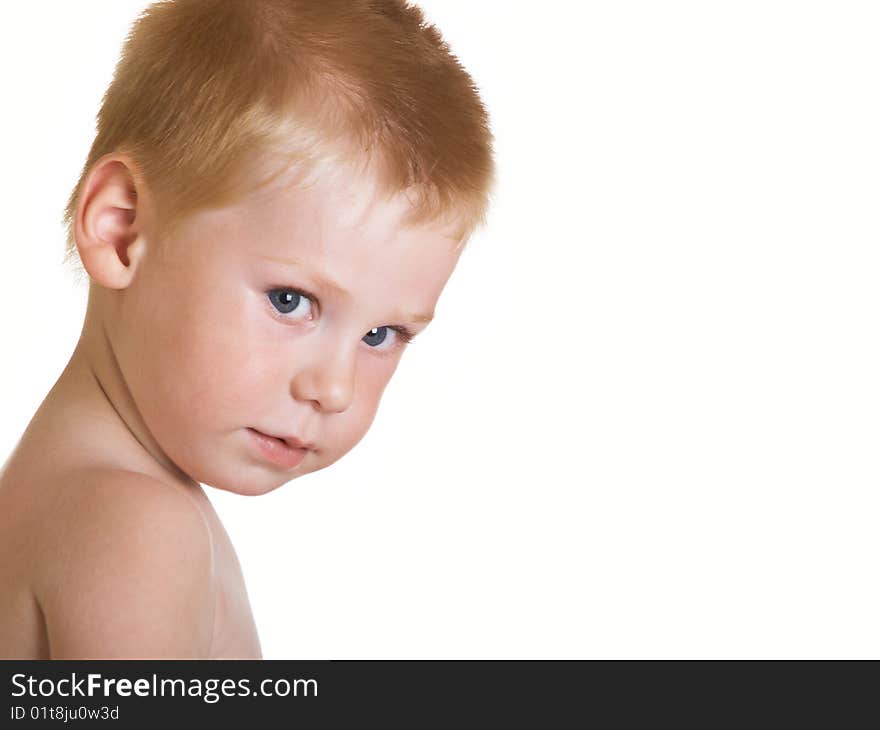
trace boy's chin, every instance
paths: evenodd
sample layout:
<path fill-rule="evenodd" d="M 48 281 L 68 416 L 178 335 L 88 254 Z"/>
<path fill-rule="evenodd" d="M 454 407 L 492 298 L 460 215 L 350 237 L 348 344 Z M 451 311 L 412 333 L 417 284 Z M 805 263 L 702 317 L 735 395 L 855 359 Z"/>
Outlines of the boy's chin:
<path fill-rule="evenodd" d="M 200 480 L 203 485 L 242 496 L 260 496 L 273 491 L 304 474 L 293 472 L 288 474 L 276 473 L 263 469 L 257 468 L 251 474 L 243 475 L 239 478 L 229 478 L 205 480 Z"/>

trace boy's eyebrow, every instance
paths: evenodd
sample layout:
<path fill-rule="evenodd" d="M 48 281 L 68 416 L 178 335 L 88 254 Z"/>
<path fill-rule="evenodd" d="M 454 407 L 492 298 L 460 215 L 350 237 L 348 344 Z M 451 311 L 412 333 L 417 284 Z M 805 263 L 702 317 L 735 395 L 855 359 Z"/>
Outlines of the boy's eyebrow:
<path fill-rule="evenodd" d="M 342 297 L 346 298 L 350 297 L 350 293 L 343 287 L 336 282 L 316 272 L 310 270 L 300 261 L 294 258 L 281 258 L 269 255 L 258 255 L 256 258 L 293 267 L 305 268 L 309 271 L 309 275 L 319 286 L 333 291 Z M 425 324 L 430 323 L 434 317 L 434 312 L 426 314 L 415 314 L 404 318 L 405 320 Z"/>
<path fill-rule="evenodd" d="M 343 287 L 334 281 L 306 267 L 303 262 L 294 258 L 281 258 L 269 255 L 258 255 L 257 258 L 284 265 L 308 270 L 310 278 L 323 288 L 331 290 L 341 296 L 346 298 L 350 296 L 349 292 Z"/>

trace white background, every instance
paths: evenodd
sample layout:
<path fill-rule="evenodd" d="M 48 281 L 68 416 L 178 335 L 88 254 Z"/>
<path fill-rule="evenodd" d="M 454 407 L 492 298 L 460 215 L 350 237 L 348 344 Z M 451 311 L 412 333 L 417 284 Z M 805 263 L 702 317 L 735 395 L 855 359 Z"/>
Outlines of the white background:
<path fill-rule="evenodd" d="M 527 2 L 423 0 L 421 4 L 480 86 L 496 132 L 500 182 L 488 228 L 473 239 L 438 307 L 438 319 L 406 356 L 388 390 L 372 431 L 338 464 L 255 499 L 207 490 L 239 551 L 266 658 L 878 657 L 878 463 L 880 350 L 877 337 L 880 164 L 880 14 L 870 2 Z M 0 213 L 0 324 L 5 349 L 0 364 L 0 457 L 5 457 L 63 368 L 79 336 L 87 292 L 62 265 L 62 210 L 92 141 L 94 118 L 129 25 L 147 3 L 127 0 L 3 4 L 0 19 Z"/>

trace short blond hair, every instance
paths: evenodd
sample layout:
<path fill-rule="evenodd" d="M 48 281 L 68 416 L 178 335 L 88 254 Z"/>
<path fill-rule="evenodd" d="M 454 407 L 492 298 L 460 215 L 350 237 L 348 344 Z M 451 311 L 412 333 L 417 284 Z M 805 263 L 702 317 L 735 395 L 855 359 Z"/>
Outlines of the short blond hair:
<path fill-rule="evenodd" d="M 379 190 L 389 197 L 405 192 L 413 204 L 408 224 L 444 219 L 456 221 L 463 240 L 485 222 L 494 180 L 493 140 L 487 113 L 474 83 L 432 24 L 426 22 L 420 9 L 402 0 L 166 0 L 151 4 L 133 24 L 98 114 L 96 137 L 62 220 L 67 230 L 66 259 L 76 259 L 74 220 L 83 185 L 92 166 L 107 153 L 125 152 L 155 200 L 160 238 L 171 233 L 182 219 L 203 208 L 226 205 L 249 191 L 255 182 L 246 175 L 250 163 L 264 152 L 277 151 L 291 164 L 315 171 L 324 160 L 343 161 L 375 176 Z"/>

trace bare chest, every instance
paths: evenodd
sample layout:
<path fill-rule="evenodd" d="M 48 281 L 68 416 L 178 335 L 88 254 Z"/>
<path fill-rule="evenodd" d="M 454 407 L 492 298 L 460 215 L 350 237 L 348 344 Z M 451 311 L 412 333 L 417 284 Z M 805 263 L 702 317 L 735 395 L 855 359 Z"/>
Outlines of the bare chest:
<path fill-rule="evenodd" d="M 51 659 L 51 648 L 43 615 L 33 587 L 47 563 L 63 559 L 63 555 L 47 555 L 40 537 L 51 500 L 46 490 L 16 488 L 10 481 L 10 473 L 0 469 L 0 659 Z M 238 558 L 226 531 L 206 497 L 202 510 L 211 532 L 215 580 L 215 595 L 210 658 L 261 658 L 261 648 Z"/>

